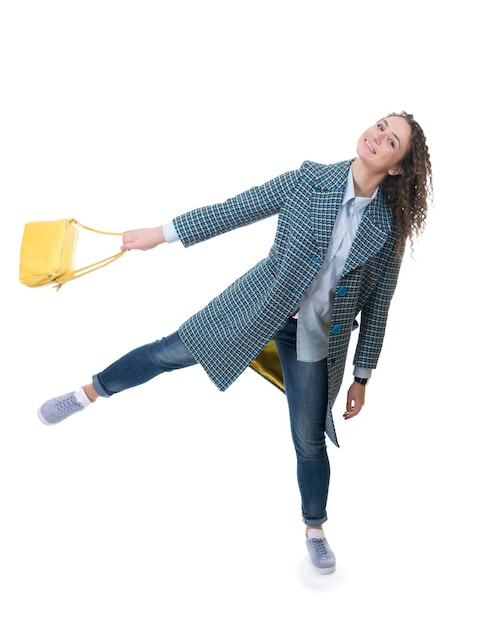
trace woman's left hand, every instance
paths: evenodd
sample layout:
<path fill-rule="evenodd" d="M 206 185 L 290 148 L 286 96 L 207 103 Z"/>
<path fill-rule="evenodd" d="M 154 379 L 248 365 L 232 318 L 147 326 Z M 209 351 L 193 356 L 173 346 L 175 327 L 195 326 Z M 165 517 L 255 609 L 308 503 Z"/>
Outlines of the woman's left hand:
<path fill-rule="evenodd" d="M 354 381 L 350 387 L 347 396 L 347 401 L 346 410 L 343 415 L 344 419 L 349 419 L 355 416 L 359 413 L 363 406 L 365 402 L 365 385 L 363 385 Z"/>

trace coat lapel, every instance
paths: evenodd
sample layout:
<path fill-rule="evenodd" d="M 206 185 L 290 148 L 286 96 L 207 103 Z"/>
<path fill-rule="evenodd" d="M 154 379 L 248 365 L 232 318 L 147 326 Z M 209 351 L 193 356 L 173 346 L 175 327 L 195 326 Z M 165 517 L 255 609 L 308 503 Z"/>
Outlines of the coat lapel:
<path fill-rule="evenodd" d="M 367 208 L 361 222 L 343 270 L 342 275 L 346 274 L 365 262 L 374 255 L 385 245 L 392 227 L 392 217 L 390 209 L 385 204 L 379 191 L 376 197 Z"/>
<path fill-rule="evenodd" d="M 314 231 L 316 243 L 322 260 L 326 254 L 333 230 L 338 210 L 341 206 L 346 187 L 348 172 L 352 161 L 345 161 L 324 168 L 322 175 L 315 180 L 315 190 L 312 196 L 312 224 Z"/>

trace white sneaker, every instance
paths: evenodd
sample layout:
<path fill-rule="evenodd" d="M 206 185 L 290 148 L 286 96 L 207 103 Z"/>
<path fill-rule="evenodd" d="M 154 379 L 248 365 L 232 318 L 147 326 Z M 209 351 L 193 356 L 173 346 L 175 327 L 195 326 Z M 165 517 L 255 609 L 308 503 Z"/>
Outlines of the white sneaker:
<path fill-rule="evenodd" d="M 324 531 L 320 529 L 309 529 L 306 544 L 312 564 L 317 571 L 322 574 L 329 574 L 335 571 L 336 561 L 335 556 L 328 543 L 324 535 Z"/>
<path fill-rule="evenodd" d="M 47 425 L 53 425 L 57 424 L 73 414 L 82 410 L 88 406 L 90 402 L 83 389 L 53 398 L 44 403 L 38 410 L 37 414 L 41 422 Z"/>

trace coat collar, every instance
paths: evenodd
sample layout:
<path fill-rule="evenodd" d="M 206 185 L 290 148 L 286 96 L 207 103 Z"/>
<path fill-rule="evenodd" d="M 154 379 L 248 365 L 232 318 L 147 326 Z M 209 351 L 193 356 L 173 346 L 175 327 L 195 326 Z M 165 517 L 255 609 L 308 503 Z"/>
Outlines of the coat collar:
<path fill-rule="evenodd" d="M 345 188 L 349 169 L 355 159 L 353 159 L 329 165 L 321 165 L 319 166 L 314 179 L 314 186 L 317 191 L 333 191 L 335 192 L 341 190 L 343 195 Z"/>

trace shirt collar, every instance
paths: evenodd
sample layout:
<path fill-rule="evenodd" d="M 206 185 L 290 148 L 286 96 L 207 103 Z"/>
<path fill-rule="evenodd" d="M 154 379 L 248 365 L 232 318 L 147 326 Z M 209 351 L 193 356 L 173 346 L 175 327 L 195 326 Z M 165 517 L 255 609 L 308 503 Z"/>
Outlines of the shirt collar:
<path fill-rule="evenodd" d="M 342 206 L 348 203 L 349 201 L 354 200 L 354 211 L 358 211 L 360 212 L 364 210 L 376 196 L 379 188 L 376 188 L 373 194 L 370 198 L 358 197 L 355 196 L 354 184 L 353 181 L 352 170 L 350 167 L 348 173 L 346 189 L 342 202 Z"/>

